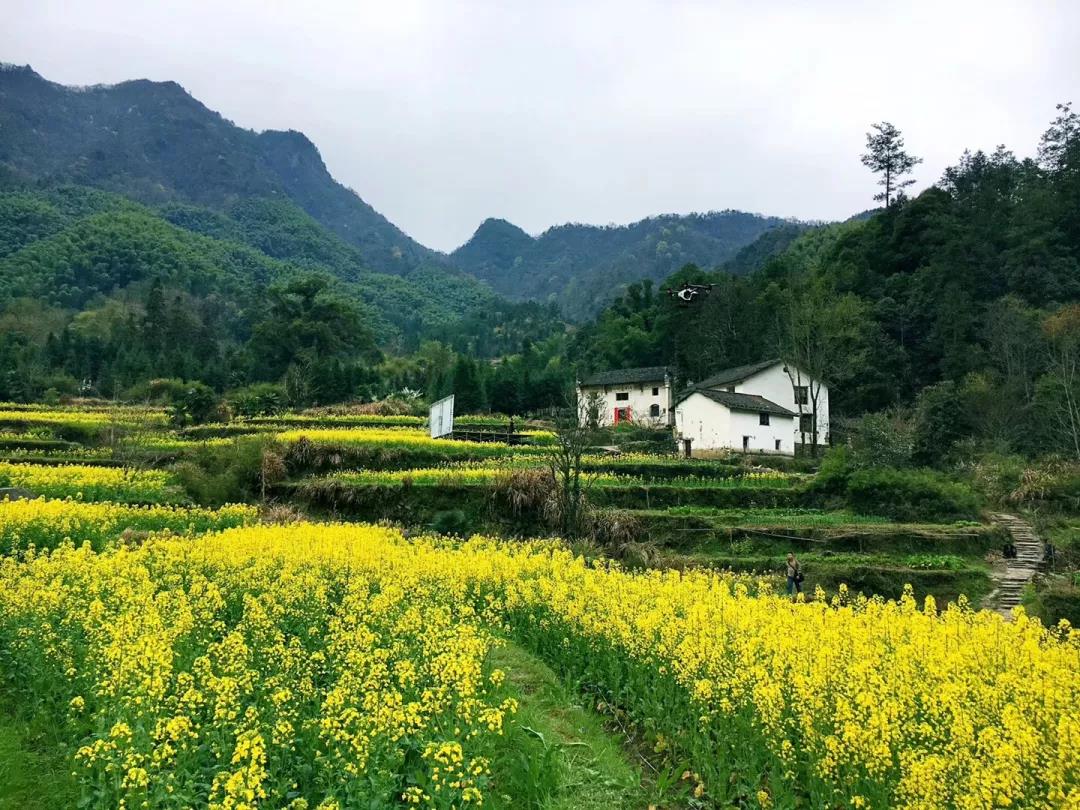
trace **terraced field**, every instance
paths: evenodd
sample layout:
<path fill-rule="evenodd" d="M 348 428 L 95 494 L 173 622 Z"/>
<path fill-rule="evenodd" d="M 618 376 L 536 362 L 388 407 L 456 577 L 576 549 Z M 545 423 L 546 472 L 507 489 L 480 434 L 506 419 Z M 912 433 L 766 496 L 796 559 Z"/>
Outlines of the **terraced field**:
<path fill-rule="evenodd" d="M 536 425 L 530 445 L 430 440 L 413 418 L 289 415 L 177 432 L 160 410 L 0 408 L 5 457 L 0 470 L 0 667 L 0 752 L 11 748 L 12 769 L 0 769 L 0 797 L 21 806 L 234 807 L 476 806 L 557 808 L 658 807 L 967 807 L 971 802 L 1054 807 L 1079 802 L 1080 642 L 1076 633 L 969 609 L 990 589 L 989 554 L 1003 543 L 1002 529 L 975 513 L 913 522 L 894 521 L 895 505 L 856 509 L 812 475 L 749 465 L 745 459 L 702 461 L 650 455 L 586 455 L 581 464 L 594 534 L 570 543 L 552 537 L 549 432 Z M 795 601 L 782 594 L 786 553 L 798 554 L 806 574 L 805 594 Z M 41 789 L 27 788 L 25 767 L 41 771 Z M 249 503 L 210 507 L 230 494 Z"/>

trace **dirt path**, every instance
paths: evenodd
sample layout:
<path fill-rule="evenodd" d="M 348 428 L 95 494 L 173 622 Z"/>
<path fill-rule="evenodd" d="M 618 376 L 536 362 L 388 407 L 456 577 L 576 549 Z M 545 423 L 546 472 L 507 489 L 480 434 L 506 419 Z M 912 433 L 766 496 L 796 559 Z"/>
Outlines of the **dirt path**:
<path fill-rule="evenodd" d="M 985 598 L 983 608 L 995 610 L 1007 618 L 1011 618 L 1013 608 L 1019 605 L 1024 587 L 1030 582 L 1042 563 L 1044 555 L 1044 545 L 1032 526 L 1027 522 L 1015 516 L 1007 514 L 995 514 L 993 520 L 1003 526 L 1011 535 L 1017 550 L 1017 558 L 998 562 L 990 575 L 996 587 Z"/>

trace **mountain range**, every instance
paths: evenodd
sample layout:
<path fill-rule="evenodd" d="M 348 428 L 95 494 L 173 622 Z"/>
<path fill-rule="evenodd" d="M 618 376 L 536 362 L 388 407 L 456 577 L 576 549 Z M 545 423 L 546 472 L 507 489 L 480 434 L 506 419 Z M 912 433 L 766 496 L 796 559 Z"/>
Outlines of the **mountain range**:
<path fill-rule="evenodd" d="M 422 246 L 331 175 L 314 144 L 299 131 L 245 130 L 203 105 L 176 83 L 135 80 L 113 85 L 70 87 L 48 81 L 28 66 L 5 65 L 0 71 L 0 188 L 23 190 L 75 185 L 112 192 L 183 230 L 247 245 L 272 258 L 325 269 L 346 281 L 376 283 L 428 294 L 452 291 L 451 299 L 468 298 L 470 306 L 496 295 L 515 301 L 555 302 L 565 317 L 578 320 L 591 316 L 634 281 L 647 278 L 659 281 L 688 262 L 716 268 L 771 231 L 788 232 L 802 224 L 737 211 L 657 216 L 624 226 L 561 225 L 534 237 L 504 220 L 486 219 L 468 242 L 448 255 Z M 388 282 L 386 275 L 400 276 L 404 282 Z"/>
<path fill-rule="evenodd" d="M 689 262 L 710 268 L 719 266 L 769 231 L 796 224 L 777 218 L 729 210 L 704 214 L 654 216 L 629 225 L 600 227 L 572 223 L 548 229 L 536 238 L 503 219 L 487 219 L 467 243 L 449 255 L 455 265 L 490 284 L 495 291 L 515 299 L 556 301 L 566 315 L 575 320 L 595 314 L 596 306 L 620 294 L 628 282 L 645 279 L 659 282 Z"/>

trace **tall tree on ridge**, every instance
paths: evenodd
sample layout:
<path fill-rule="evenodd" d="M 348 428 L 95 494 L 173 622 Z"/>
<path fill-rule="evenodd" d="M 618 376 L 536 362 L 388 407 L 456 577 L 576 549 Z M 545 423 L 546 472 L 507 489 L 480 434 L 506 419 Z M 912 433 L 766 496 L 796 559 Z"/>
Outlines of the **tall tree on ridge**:
<path fill-rule="evenodd" d="M 882 175 L 878 182 L 885 190 L 873 197 L 876 201 L 884 201 L 886 208 L 901 193 L 904 188 L 914 183 L 914 179 L 900 180 L 902 176 L 909 173 L 922 159 L 908 154 L 904 149 L 904 142 L 901 131 L 889 122 L 881 122 L 872 125 L 877 134 L 870 132 L 866 135 L 867 152 L 861 156 L 861 161 L 876 174 Z"/>

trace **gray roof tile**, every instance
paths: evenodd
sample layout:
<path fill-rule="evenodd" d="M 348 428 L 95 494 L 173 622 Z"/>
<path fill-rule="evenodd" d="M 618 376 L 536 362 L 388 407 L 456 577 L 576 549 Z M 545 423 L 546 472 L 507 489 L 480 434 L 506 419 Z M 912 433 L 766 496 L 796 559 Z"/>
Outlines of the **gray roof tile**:
<path fill-rule="evenodd" d="M 605 371 L 595 373 L 582 380 L 581 384 L 586 386 L 609 385 L 632 384 L 650 382 L 663 382 L 670 371 L 668 367 L 659 366 L 657 367 L 644 367 Z"/>
<path fill-rule="evenodd" d="M 795 417 L 795 413 L 769 400 L 757 395 L 729 392 L 698 388 L 691 388 L 683 392 L 677 400 L 677 405 L 695 393 L 699 393 L 712 400 L 733 410 L 745 411 L 770 414 L 787 417 Z"/>
<path fill-rule="evenodd" d="M 694 385 L 694 389 L 710 388 L 739 382 L 748 378 L 759 372 L 782 362 L 779 358 L 773 358 L 755 363 L 726 369 L 716 373 Z"/>

